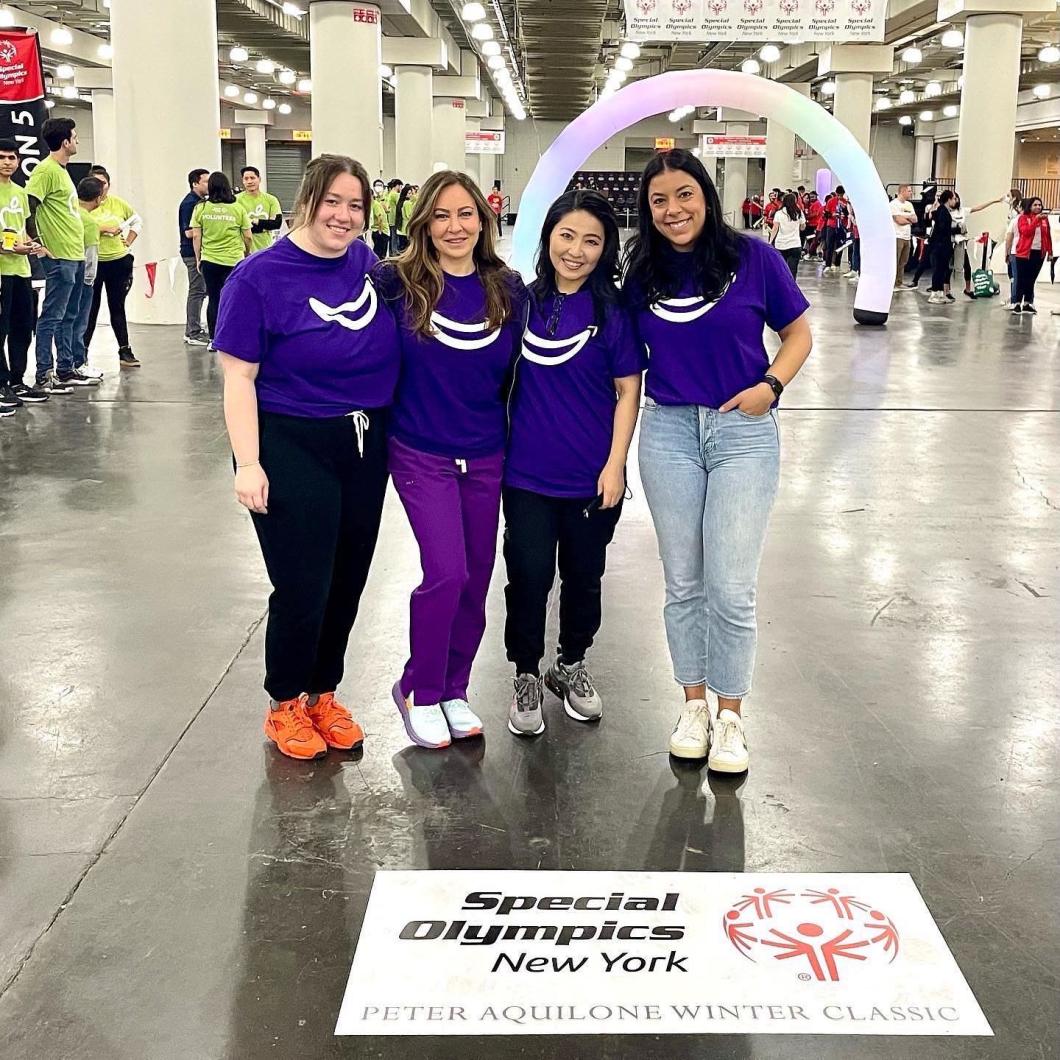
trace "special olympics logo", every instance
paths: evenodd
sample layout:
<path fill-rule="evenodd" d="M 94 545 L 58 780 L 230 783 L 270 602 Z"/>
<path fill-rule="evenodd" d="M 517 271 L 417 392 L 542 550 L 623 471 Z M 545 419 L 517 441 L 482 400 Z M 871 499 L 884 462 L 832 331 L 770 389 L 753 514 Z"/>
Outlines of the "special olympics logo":
<path fill-rule="evenodd" d="M 654 13 L 656 6 L 656 0 L 636 0 L 636 6 L 641 15 L 646 17 Z"/>
<path fill-rule="evenodd" d="M 711 14 L 717 17 L 725 13 L 728 6 L 728 0 L 707 0 L 707 7 Z"/>
<path fill-rule="evenodd" d="M 799 9 L 799 0 L 781 0 L 779 5 L 782 12 L 788 15 L 794 15 Z"/>
<path fill-rule="evenodd" d="M 17 57 L 17 49 L 11 41 L 5 40 L 0 43 L 0 61 L 6 65 L 12 63 Z"/>
<path fill-rule="evenodd" d="M 892 964 L 899 952 L 899 934 L 892 920 L 882 911 L 834 887 L 823 890 L 808 889 L 798 894 L 783 888 L 767 892 L 764 887 L 757 887 L 743 896 L 723 915 L 723 928 L 726 936 L 737 951 L 753 962 L 768 956 L 778 961 L 795 960 L 800 980 L 839 981 L 842 973 L 853 966 L 843 962 L 885 961 Z"/>
<path fill-rule="evenodd" d="M 744 0 L 743 7 L 747 14 L 753 16 L 757 15 L 763 9 L 763 0 Z"/>
<path fill-rule="evenodd" d="M 831 14 L 835 7 L 835 0 L 815 0 L 815 9 L 821 17 Z"/>
<path fill-rule="evenodd" d="M 693 0 L 672 0 L 672 8 L 675 13 L 679 15 L 683 15 L 692 8 Z"/>
<path fill-rule="evenodd" d="M 852 10 L 858 14 L 863 16 L 872 10 L 872 0 L 851 0 L 850 6 Z"/>

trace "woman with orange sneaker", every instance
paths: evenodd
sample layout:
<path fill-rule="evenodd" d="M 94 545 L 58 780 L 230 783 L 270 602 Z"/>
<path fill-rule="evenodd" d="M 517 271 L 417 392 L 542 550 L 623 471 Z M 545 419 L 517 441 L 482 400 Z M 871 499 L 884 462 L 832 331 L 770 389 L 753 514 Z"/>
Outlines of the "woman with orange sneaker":
<path fill-rule="evenodd" d="M 334 696 L 343 673 L 345 651 L 375 548 L 387 482 L 387 414 L 400 372 L 396 325 L 366 275 L 378 259 L 360 238 L 371 207 L 371 185 L 363 165 L 342 155 L 322 155 L 309 163 L 299 192 L 290 235 L 239 264 L 225 286 L 214 340 L 224 371 L 224 411 L 234 458 L 236 499 L 250 511 L 272 585 L 265 645 L 265 688 L 271 699 L 264 731 L 282 753 L 296 759 L 318 758 L 330 747 L 351 751 L 363 744 L 364 732 Z"/>

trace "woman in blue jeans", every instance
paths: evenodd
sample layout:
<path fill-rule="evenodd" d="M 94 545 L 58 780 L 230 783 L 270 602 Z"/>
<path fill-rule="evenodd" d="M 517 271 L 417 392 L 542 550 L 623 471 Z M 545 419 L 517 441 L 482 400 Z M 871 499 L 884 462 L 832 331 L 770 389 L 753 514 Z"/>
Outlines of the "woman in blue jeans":
<path fill-rule="evenodd" d="M 680 758 L 706 759 L 711 770 L 739 774 L 749 766 L 741 712 L 742 700 L 750 692 L 757 638 L 755 607 L 757 575 L 779 476 L 780 446 L 776 401 L 804 363 L 813 345 L 805 300 L 779 253 L 760 240 L 739 234 L 724 222 L 717 191 L 698 158 L 680 149 L 656 155 L 644 169 L 638 203 L 638 230 L 627 246 L 625 289 L 635 325 L 649 355 L 639 449 L 640 473 L 659 542 L 666 586 L 664 618 L 675 678 L 683 687 L 685 702 L 670 739 L 670 752 Z M 771 364 L 762 339 L 765 326 L 780 334 L 781 347 Z M 707 703 L 707 689 L 717 696 L 717 705 Z"/>

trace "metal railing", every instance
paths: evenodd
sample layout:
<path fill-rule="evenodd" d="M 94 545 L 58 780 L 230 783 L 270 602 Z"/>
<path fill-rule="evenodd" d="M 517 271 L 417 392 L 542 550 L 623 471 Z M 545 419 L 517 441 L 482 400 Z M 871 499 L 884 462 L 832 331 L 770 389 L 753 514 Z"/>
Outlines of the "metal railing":
<path fill-rule="evenodd" d="M 1023 197 L 1036 197 L 1041 198 L 1046 211 L 1060 211 L 1060 178 L 1039 178 L 1015 177 L 1009 186 L 1019 189 Z M 939 177 L 925 181 L 920 185 L 914 183 L 913 187 L 934 186 L 940 190 L 955 188 L 955 178 Z M 886 186 L 889 197 L 893 197 L 899 186 L 899 182 L 892 182 Z M 1009 191 L 1008 186 L 1003 191 Z"/>

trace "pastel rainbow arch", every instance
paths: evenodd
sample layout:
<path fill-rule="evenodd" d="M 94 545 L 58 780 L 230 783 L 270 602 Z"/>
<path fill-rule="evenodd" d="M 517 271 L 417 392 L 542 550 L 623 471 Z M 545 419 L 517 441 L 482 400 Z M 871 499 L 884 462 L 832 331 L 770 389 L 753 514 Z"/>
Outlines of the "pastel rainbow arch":
<path fill-rule="evenodd" d="M 570 179 L 594 150 L 615 134 L 645 118 L 688 104 L 730 107 L 754 112 L 775 120 L 798 135 L 826 159 L 838 182 L 843 184 L 856 207 L 861 241 L 862 274 L 856 289 L 853 316 L 859 324 L 882 325 L 888 317 L 895 273 L 895 240 L 888 199 L 873 162 L 852 134 L 825 109 L 782 83 L 738 72 L 711 69 L 669 72 L 628 84 L 608 99 L 596 103 L 571 122 L 540 159 L 522 195 L 513 240 L 513 264 L 527 279 L 533 276 L 535 255 L 543 221 L 549 205 L 564 191 Z"/>

